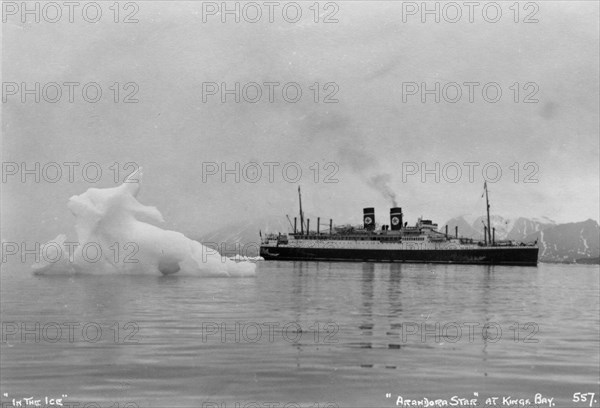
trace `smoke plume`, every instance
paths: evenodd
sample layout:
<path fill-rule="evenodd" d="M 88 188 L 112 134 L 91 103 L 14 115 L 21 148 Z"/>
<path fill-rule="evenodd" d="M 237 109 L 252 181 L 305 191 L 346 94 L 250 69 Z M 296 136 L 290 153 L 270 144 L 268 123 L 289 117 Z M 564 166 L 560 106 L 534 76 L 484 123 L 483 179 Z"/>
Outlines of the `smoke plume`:
<path fill-rule="evenodd" d="M 391 200 L 393 206 L 395 207 L 397 206 L 396 195 L 391 188 L 388 183 L 390 182 L 391 178 L 391 174 L 382 174 L 371 177 L 369 180 L 369 185 L 373 188 L 378 191 L 387 199 Z"/>

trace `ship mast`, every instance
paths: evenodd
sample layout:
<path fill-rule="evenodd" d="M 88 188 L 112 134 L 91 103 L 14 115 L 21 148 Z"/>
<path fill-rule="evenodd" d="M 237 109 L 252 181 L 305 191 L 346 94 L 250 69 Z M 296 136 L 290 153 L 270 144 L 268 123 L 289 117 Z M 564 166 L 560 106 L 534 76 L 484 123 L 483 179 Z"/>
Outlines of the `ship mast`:
<path fill-rule="evenodd" d="M 290 218 L 288 214 L 286 214 L 286 217 L 293 231 L 294 228 L 294 225 L 292 223 Z"/>
<path fill-rule="evenodd" d="M 301 233 L 303 236 L 304 232 L 304 220 L 302 206 L 301 195 L 301 191 L 300 186 L 298 186 L 299 204 L 299 212 L 301 228 Z"/>
<path fill-rule="evenodd" d="M 490 206 L 488 196 L 487 182 L 484 182 L 484 187 L 486 199 L 487 220 L 487 237 L 488 245 L 492 245 L 491 237 L 490 212 Z"/>

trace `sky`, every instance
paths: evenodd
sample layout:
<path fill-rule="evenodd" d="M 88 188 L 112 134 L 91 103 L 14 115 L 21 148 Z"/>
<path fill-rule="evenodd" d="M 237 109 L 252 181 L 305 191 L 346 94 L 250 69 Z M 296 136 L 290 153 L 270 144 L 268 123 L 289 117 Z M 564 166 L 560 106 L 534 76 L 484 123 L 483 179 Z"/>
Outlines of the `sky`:
<path fill-rule="evenodd" d="M 599 219 L 599 62 L 598 1 L 551 1 L 519 3 L 517 15 L 512 2 L 480 3 L 469 18 L 469 9 L 459 5 L 461 17 L 443 3 L 428 2 L 440 8 L 439 23 L 433 14 L 421 15 L 420 2 L 362 1 L 321 2 L 317 23 L 313 2 L 280 2 L 269 19 L 269 9 L 258 1 L 258 10 L 237 2 L 239 22 L 235 22 L 236 2 L 226 3 L 232 13 L 223 13 L 220 2 L 141 1 L 119 4 L 118 16 L 112 2 L 99 3 L 101 15 L 92 7 L 74 9 L 71 23 L 66 6 L 58 12 L 39 3 L 39 23 L 34 13 L 23 15 L 20 2 L 4 2 L 2 30 L 2 241 L 46 240 L 71 229 L 74 218 L 65 205 L 70 197 L 91 188 L 116 187 L 136 168 L 144 168 L 140 202 L 158 207 L 165 219 L 163 226 L 195 237 L 230 224 L 279 219 L 298 213 L 297 190 L 301 185 L 305 213 L 342 223 L 360 223 L 363 207 L 374 207 L 382 223 L 394 204 L 401 207 L 410 224 L 422 215 L 440 223 L 460 214 L 484 214 L 483 183 L 488 179 L 492 213 L 506 217 L 547 217 L 559 223 Z"/>

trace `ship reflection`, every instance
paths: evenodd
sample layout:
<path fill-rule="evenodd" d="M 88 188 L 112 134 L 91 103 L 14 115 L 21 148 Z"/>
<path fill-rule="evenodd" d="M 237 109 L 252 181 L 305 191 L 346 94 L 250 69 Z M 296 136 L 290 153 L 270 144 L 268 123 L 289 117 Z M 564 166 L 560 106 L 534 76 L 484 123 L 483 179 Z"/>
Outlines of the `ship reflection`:
<path fill-rule="evenodd" d="M 360 368 L 377 368 L 396 369 L 397 365 L 383 364 L 376 357 L 382 354 L 374 349 L 381 349 L 398 350 L 402 348 L 399 342 L 401 325 L 400 321 L 402 313 L 401 288 L 401 264 L 384 264 L 362 263 L 361 283 L 360 322 L 358 326 L 360 341 L 351 346 L 354 347 L 373 350 L 362 357 L 369 360 L 360 362 Z M 379 311 L 379 305 L 385 305 L 386 309 Z M 381 295 L 386 297 L 379 299 Z"/>
<path fill-rule="evenodd" d="M 373 297 L 375 273 L 375 265 L 371 263 L 363 263 L 362 266 L 361 289 L 361 301 L 360 310 L 361 320 L 358 327 L 360 334 L 361 341 L 356 345 L 360 348 L 367 348 L 369 349 L 373 347 L 372 341 L 374 324 L 373 319 Z"/>
<path fill-rule="evenodd" d="M 485 268 L 483 275 L 483 286 L 481 291 L 482 295 L 481 303 L 483 306 L 484 323 L 483 324 L 484 328 L 490 322 L 489 311 L 490 295 L 492 291 L 491 286 L 493 282 L 494 267 L 493 265 L 484 266 Z M 485 378 L 488 375 L 487 370 L 487 365 L 488 355 L 487 351 L 488 339 L 488 333 L 483 332 L 482 366 L 482 370 Z"/>
<path fill-rule="evenodd" d="M 388 318 L 393 319 L 398 318 L 402 313 L 401 291 L 402 265 L 397 263 L 395 264 L 391 264 L 388 266 L 389 270 L 388 287 L 387 293 L 388 299 L 389 311 Z"/>
<path fill-rule="evenodd" d="M 386 336 L 389 337 L 392 342 L 388 344 L 388 349 L 402 349 L 401 343 L 397 340 L 400 338 L 400 332 L 402 329 L 402 295 L 401 285 L 402 275 L 402 264 L 389 264 L 389 271 L 388 285 L 387 289 L 389 330 L 386 332 Z"/>
<path fill-rule="evenodd" d="M 336 297 L 350 297 L 353 308 L 351 319 L 336 321 L 340 328 L 336 336 L 340 340 L 335 347 L 361 349 L 358 360 L 353 363 L 362 368 L 383 369 L 398 369 L 397 359 L 385 353 L 398 353 L 405 348 L 401 343 L 401 336 L 403 313 L 403 291 L 407 289 L 402 287 L 402 264 L 361 263 L 360 269 L 347 268 L 341 264 L 322 262 L 294 262 L 294 273 L 290 281 L 293 300 L 293 314 L 295 321 L 302 321 L 307 328 L 315 321 L 326 322 L 321 313 L 321 305 L 315 309 L 314 299 L 318 299 L 321 294 L 315 280 L 316 275 L 324 275 L 332 279 L 339 279 L 341 269 L 346 277 L 343 281 L 344 291 L 332 295 Z M 303 366 L 303 353 L 316 345 L 299 342 L 289 344 L 297 350 L 295 365 L 299 368 Z M 311 338 L 315 333 L 306 333 L 303 338 Z"/>
<path fill-rule="evenodd" d="M 356 345 L 356 347 L 364 349 L 373 349 L 373 330 L 375 325 L 373 319 L 374 286 L 375 274 L 375 265 L 372 263 L 362 263 L 361 288 L 361 301 L 360 310 L 361 320 L 358 326 L 360 340 Z M 361 368 L 372 368 L 373 364 L 368 361 L 363 361 L 359 364 Z M 364 354 L 361 358 L 368 358 L 369 354 Z"/>

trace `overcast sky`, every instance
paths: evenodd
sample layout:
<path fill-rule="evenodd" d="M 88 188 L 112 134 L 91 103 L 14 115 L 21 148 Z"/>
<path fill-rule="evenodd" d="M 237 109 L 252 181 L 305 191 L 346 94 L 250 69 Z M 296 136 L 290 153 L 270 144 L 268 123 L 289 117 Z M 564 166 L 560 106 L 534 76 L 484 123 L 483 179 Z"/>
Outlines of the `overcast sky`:
<path fill-rule="evenodd" d="M 2 25 L 2 80 L 4 84 L 2 111 L 2 161 L 28 164 L 78 162 L 73 183 L 67 179 L 68 166 L 56 184 L 29 176 L 24 184 L 9 168 L 2 185 L 2 240 L 49 239 L 68 229 L 74 219 L 65 206 L 69 197 L 91 187 L 115 187 L 113 162 L 120 163 L 119 181 L 131 170 L 122 166 L 131 161 L 145 169 L 140 202 L 158 207 L 166 219 L 165 227 L 196 236 L 232 222 L 284 217 L 297 211 L 297 185 L 302 185 L 306 213 L 340 222 L 360 222 L 363 207 L 375 206 L 382 222 L 393 202 L 380 191 L 389 188 L 411 224 L 421 215 L 442 223 L 452 216 L 484 212 L 482 167 L 488 162 L 489 178 L 496 179 L 494 167 L 502 168 L 500 180 L 489 184 L 493 213 L 508 217 L 548 217 L 560 223 L 599 218 L 599 62 L 598 1 L 537 2 L 539 10 L 521 6 L 517 24 L 510 2 L 499 2 L 503 18 L 491 24 L 496 9 L 475 8 L 471 24 L 464 6 L 462 20 L 450 24 L 456 10 L 447 9 L 437 24 L 431 15 L 425 23 L 399 2 L 337 2 L 322 12 L 316 24 L 310 2 L 299 2 L 303 15 L 297 23 L 285 21 L 280 3 L 270 23 L 266 6 L 258 23 L 247 22 L 256 12 L 248 8 L 238 24 L 231 15 L 226 22 L 205 2 L 153 2 L 136 2 L 137 9 L 121 7 L 117 24 L 109 3 L 101 3 L 102 17 L 97 24 L 86 22 L 77 8 L 70 24 L 65 7 L 61 21 L 53 24 L 54 10 L 40 11 L 41 22 L 21 22 L 21 10 L 7 10 Z M 263 94 L 257 104 L 232 96 L 208 95 L 212 82 L 234 89 L 236 84 L 260 83 Z M 55 90 L 49 85 L 37 104 L 29 94 L 23 104 L 21 83 L 34 89 L 36 81 L 42 88 L 49 83 L 79 82 L 71 104 L 67 86 L 61 85 L 62 97 L 54 104 Z M 232 174 L 222 184 L 216 162 L 234 170 L 236 164 L 260 163 L 264 174 L 254 184 L 252 170 L 236 184 Z M 103 91 L 99 102 L 89 103 L 80 95 L 83 84 L 97 82 Z M 90 161 L 101 165 L 103 176 L 96 184 L 83 179 L 82 166 Z M 410 83 L 441 88 L 439 104 L 431 93 L 424 103 Z M 302 180 L 294 182 L 294 169 L 288 165 L 288 182 L 281 173 L 286 162 L 302 169 Z M 430 172 L 423 183 L 418 163 L 433 171 L 439 162 L 440 181 Z M 476 82 L 472 104 L 464 82 Z M 279 83 L 270 102 L 266 82 Z M 276 162 L 273 184 L 265 162 Z M 470 182 L 466 162 L 478 162 Z M 123 99 L 133 91 L 139 103 L 124 103 Z M 463 94 L 455 104 L 456 87 L 447 83 L 459 83 Z M 490 102 L 499 86 L 503 95 L 497 103 Z M 299 102 L 291 102 L 296 88 L 303 90 Z M 294 84 L 284 100 L 282 90 L 285 83 Z M 482 95 L 483 84 L 497 83 L 488 89 L 487 100 Z M 254 98 L 256 87 L 246 87 L 247 99 Z M 292 21 L 295 10 L 288 7 L 286 17 Z M 121 88 L 115 104 L 114 82 Z M 128 15 L 138 23 L 122 23 Z M 528 16 L 538 23 L 523 23 Z M 320 90 L 315 102 L 315 82 Z M 339 22 L 323 23 L 325 17 Z"/>

